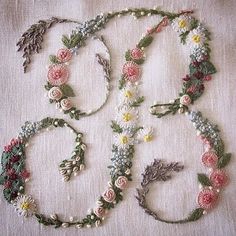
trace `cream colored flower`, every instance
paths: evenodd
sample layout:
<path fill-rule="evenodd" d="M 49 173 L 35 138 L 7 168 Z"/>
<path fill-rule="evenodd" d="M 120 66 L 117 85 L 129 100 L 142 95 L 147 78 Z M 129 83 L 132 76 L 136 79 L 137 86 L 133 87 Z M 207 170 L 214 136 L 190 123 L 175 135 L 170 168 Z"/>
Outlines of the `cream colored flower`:
<path fill-rule="evenodd" d="M 137 86 L 132 84 L 128 83 L 122 90 L 120 94 L 120 102 L 123 104 L 132 104 L 138 97 L 138 91 Z"/>
<path fill-rule="evenodd" d="M 190 16 L 186 14 L 187 15 L 182 15 L 176 18 L 172 21 L 172 26 L 175 31 L 181 34 L 182 33 L 186 32 L 186 31 L 190 30 L 191 24 L 191 22 L 193 18 Z"/>
<path fill-rule="evenodd" d="M 128 148 L 129 145 L 133 145 L 134 143 L 134 139 L 130 133 L 126 131 L 124 131 L 121 133 L 116 135 L 115 138 L 115 146 L 116 144 L 118 148 L 122 148 L 123 149 Z"/>
<path fill-rule="evenodd" d="M 136 123 L 138 118 L 138 110 L 134 108 L 127 106 L 123 106 L 118 110 L 118 114 L 117 121 L 121 127 L 122 127 L 126 128 L 135 126 Z"/>
<path fill-rule="evenodd" d="M 16 211 L 17 211 L 19 215 L 21 215 L 25 217 L 31 216 L 35 214 L 37 209 L 34 199 L 30 196 L 24 195 L 19 195 L 13 202 L 13 206 L 14 206 Z"/>
<path fill-rule="evenodd" d="M 206 38 L 204 32 L 204 28 L 203 28 L 200 26 L 199 26 L 195 29 L 191 30 L 187 38 L 187 42 L 189 45 L 191 49 L 192 52 L 195 48 L 203 47 L 202 46 L 205 42 Z"/>
<path fill-rule="evenodd" d="M 143 142 L 149 142 L 153 140 L 153 128 L 151 127 L 144 127 L 143 129 L 139 130 L 138 135 L 138 140 L 142 141 Z"/>

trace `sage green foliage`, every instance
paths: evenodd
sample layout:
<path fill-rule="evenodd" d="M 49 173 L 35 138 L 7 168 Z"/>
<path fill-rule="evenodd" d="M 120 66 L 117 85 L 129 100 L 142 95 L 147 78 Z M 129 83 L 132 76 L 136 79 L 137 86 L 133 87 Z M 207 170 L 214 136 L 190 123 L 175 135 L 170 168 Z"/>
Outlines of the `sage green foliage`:
<path fill-rule="evenodd" d="M 68 49 L 76 47 L 79 43 L 82 37 L 83 36 L 79 33 L 73 33 L 75 34 L 71 34 L 70 36 L 63 35 L 62 37 L 62 41 L 65 47 L 69 48 Z"/>
<path fill-rule="evenodd" d="M 218 160 L 217 167 L 219 168 L 223 168 L 230 162 L 231 158 L 231 153 L 226 153 L 222 155 Z"/>
<path fill-rule="evenodd" d="M 118 133 L 122 133 L 123 130 L 120 126 L 116 121 L 112 121 L 111 127 L 113 131 L 113 132 Z"/>
<path fill-rule="evenodd" d="M 144 102 L 144 96 L 140 96 L 142 97 L 139 97 L 129 106 L 134 107 L 139 107 L 141 104 L 142 103 Z"/>
<path fill-rule="evenodd" d="M 67 84 L 64 84 L 60 86 L 60 90 L 61 90 L 64 96 L 69 97 L 75 97 L 75 94 L 71 86 Z"/>
<path fill-rule="evenodd" d="M 212 186 L 211 182 L 207 175 L 200 173 L 198 175 L 198 180 L 202 186 Z"/>

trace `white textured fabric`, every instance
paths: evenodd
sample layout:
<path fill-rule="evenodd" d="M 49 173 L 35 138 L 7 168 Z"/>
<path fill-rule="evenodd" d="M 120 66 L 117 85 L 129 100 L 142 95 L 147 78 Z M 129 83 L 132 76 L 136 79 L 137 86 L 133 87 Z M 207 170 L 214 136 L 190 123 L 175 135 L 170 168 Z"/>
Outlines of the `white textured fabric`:
<path fill-rule="evenodd" d="M 218 71 L 213 80 L 207 83 L 205 93 L 195 104 L 193 109 L 199 109 L 208 118 L 219 125 L 228 152 L 235 152 L 236 141 L 236 117 L 235 48 L 235 15 L 236 5 L 234 0 L 204 0 L 194 1 L 188 0 L 178 1 L 164 0 L 160 1 L 92 0 L 69 1 L 69 0 L 28 1 L 0 0 L 0 23 L 1 56 L 0 87 L 1 94 L 0 119 L 0 141 L 1 147 L 16 135 L 21 125 L 27 120 L 37 121 L 47 116 L 63 117 L 85 134 L 85 140 L 88 145 L 86 156 L 87 169 L 68 183 L 62 182 L 57 167 L 58 163 L 69 156 L 73 146 L 73 135 L 65 128 L 43 133 L 32 140 L 27 153 L 27 165 L 32 174 L 31 180 L 27 185 L 27 190 L 37 201 L 40 211 L 46 214 L 57 213 L 66 217 L 73 216 L 83 217 L 89 208 L 94 207 L 96 199 L 106 188 L 109 175 L 107 167 L 110 163 L 112 136 L 109 121 L 115 117 L 115 106 L 117 102 L 117 85 L 126 49 L 134 46 L 146 29 L 159 21 L 159 17 L 151 17 L 136 21 L 129 17 L 112 20 L 103 31 L 98 33 L 103 35 L 111 49 L 114 88 L 107 104 L 100 112 L 93 116 L 79 121 L 72 121 L 54 108 L 44 96 L 45 92 L 43 86 L 46 80 L 48 55 L 56 52 L 61 46 L 60 38 L 62 34 L 70 32 L 74 24 L 62 24 L 52 28 L 46 36 L 41 53 L 33 57 L 33 62 L 28 73 L 23 75 L 21 53 L 16 52 L 15 44 L 20 35 L 34 22 L 54 16 L 76 19 L 83 21 L 103 12 L 131 7 L 153 7 L 155 4 L 168 11 L 176 11 L 184 9 L 194 9 L 196 17 L 207 25 L 212 33 L 212 61 L 216 66 Z M 178 115 L 157 119 L 149 114 L 148 109 L 153 100 L 166 101 L 175 97 L 181 87 L 181 78 L 188 72 L 189 52 L 187 48 L 180 45 L 178 37 L 170 27 L 160 34 L 156 35 L 155 40 L 147 51 L 147 59 L 143 67 L 143 83 L 141 90 L 146 99 L 141 109 L 141 123 L 155 126 L 156 136 L 154 143 L 138 145 L 133 163 L 133 179 L 124 195 L 124 201 L 112 210 L 103 227 L 91 229 L 56 229 L 40 225 L 33 219 L 24 220 L 15 213 L 13 208 L 0 195 L 0 235 L 8 236 L 19 235 L 105 235 L 122 236 L 161 235 L 231 236 L 236 235 L 236 216 L 235 156 L 227 169 L 231 180 L 230 184 L 222 194 L 218 206 L 210 213 L 197 222 L 180 225 L 169 225 L 155 221 L 140 208 L 134 196 L 141 180 L 141 174 L 145 166 L 155 158 L 161 158 L 170 161 L 181 161 L 185 166 L 184 171 L 175 175 L 170 182 L 154 184 L 149 197 L 150 205 L 166 218 L 183 218 L 196 206 L 195 201 L 198 192 L 197 173 L 207 171 L 200 165 L 200 156 L 203 149 L 194 129 L 184 115 Z M 78 57 L 71 66 L 70 82 L 78 95 L 76 102 L 81 108 L 91 108 L 99 104 L 104 97 L 104 86 L 101 70 L 94 59 L 95 51 L 100 49 L 97 43 L 89 41 L 88 46 L 81 50 Z"/>

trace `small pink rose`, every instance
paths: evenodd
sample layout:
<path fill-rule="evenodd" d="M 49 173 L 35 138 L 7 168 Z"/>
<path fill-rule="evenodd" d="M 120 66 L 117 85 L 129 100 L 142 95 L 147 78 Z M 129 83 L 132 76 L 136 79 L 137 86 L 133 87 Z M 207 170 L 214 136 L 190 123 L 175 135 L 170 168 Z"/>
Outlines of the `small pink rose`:
<path fill-rule="evenodd" d="M 211 209 L 215 204 L 217 200 L 217 195 L 215 191 L 207 188 L 204 189 L 200 192 L 198 196 L 197 201 L 200 207 L 207 210 L 207 209 Z"/>
<path fill-rule="evenodd" d="M 214 151 L 208 151 L 204 153 L 203 152 L 202 158 L 201 156 L 202 162 L 206 167 L 214 168 L 216 166 L 218 159 L 218 157 Z"/>
<path fill-rule="evenodd" d="M 94 211 L 94 213 L 97 217 L 102 218 L 103 217 L 105 213 L 105 209 L 102 207 L 97 207 Z"/>
<path fill-rule="evenodd" d="M 126 188 L 128 183 L 128 179 L 124 176 L 120 176 L 116 179 L 115 184 L 115 186 L 120 189 L 122 189 L 122 190 Z"/>
<path fill-rule="evenodd" d="M 53 87 L 49 90 L 48 95 L 48 97 L 53 100 L 59 100 L 62 96 L 63 94 L 61 90 L 57 87 Z"/>
<path fill-rule="evenodd" d="M 126 80 L 133 83 L 134 82 L 138 81 L 140 77 L 141 73 L 141 70 L 137 64 L 133 62 L 128 62 L 124 64 L 123 69 L 123 73 L 125 77 Z"/>
<path fill-rule="evenodd" d="M 116 197 L 116 195 L 113 189 L 112 188 L 108 188 L 108 190 L 107 190 L 103 193 L 103 197 L 105 201 L 110 203 L 114 201 Z"/>
<path fill-rule="evenodd" d="M 59 86 L 67 82 L 69 77 L 69 72 L 66 66 L 64 65 L 51 65 L 48 72 L 48 80 L 51 85 L 55 86 Z"/>
<path fill-rule="evenodd" d="M 220 170 L 214 170 L 210 175 L 210 179 L 212 183 L 212 185 L 216 188 L 221 188 L 225 186 L 225 184 L 226 186 L 228 182 L 228 178 L 224 171 Z"/>
<path fill-rule="evenodd" d="M 68 49 L 59 49 L 57 55 L 57 59 L 61 62 L 65 62 L 69 61 L 72 57 L 72 54 L 70 50 Z"/>
<path fill-rule="evenodd" d="M 141 49 L 136 47 L 137 48 L 135 48 L 130 51 L 130 55 L 132 59 L 137 60 L 142 59 L 144 54 L 142 50 Z"/>
<path fill-rule="evenodd" d="M 180 98 L 180 104 L 187 106 L 190 104 L 191 104 L 191 99 L 189 95 L 186 94 L 184 95 Z"/>
<path fill-rule="evenodd" d="M 73 106 L 71 101 L 68 99 L 62 99 L 60 103 L 61 107 L 64 111 L 66 111 L 72 108 L 72 106 Z"/>

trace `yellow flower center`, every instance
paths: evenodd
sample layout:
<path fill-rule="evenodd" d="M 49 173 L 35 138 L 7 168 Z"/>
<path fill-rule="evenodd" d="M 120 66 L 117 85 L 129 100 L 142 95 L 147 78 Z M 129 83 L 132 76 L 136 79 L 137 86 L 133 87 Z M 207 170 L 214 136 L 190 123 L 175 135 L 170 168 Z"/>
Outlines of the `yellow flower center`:
<path fill-rule="evenodd" d="M 123 121 L 127 122 L 131 120 L 132 120 L 132 114 L 128 113 L 124 113 L 123 116 Z"/>
<path fill-rule="evenodd" d="M 152 135 L 149 134 L 144 136 L 144 140 L 145 142 L 149 142 L 152 141 L 152 137 L 153 139 Z"/>
<path fill-rule="evenodd" d="M 127 90 L 126 92 L 125 90 L 125 97 L 127 98 L 131 98 L 133 95 L 131 91 Z"/>
<path fill-rule="evenodd" d="M 200 43 L 200 39 L 201 39 L 199 35 L 194 35 L 193 34 L 192 39 L 195 43 Z"/>
<path fill-rule="evenodd" d="M 30 204 L 28 202 L 24 202 L 20 204 L 22 205 L 20 206 L 22 210 L 28 210 L 30 208 Z"/>
<path fill-rule="evenodd" d="M 128 137 L 126 136 L 121 136 L 120 140 L 122 144 L 127 144 L 128 142 Z"/>
<path fill-rule="evenodd" d="M 182 28 L 186 27 L 186 21 L 182 19 L 180 20 L 179 20 L 178 24 L 180 28 Z"/>

